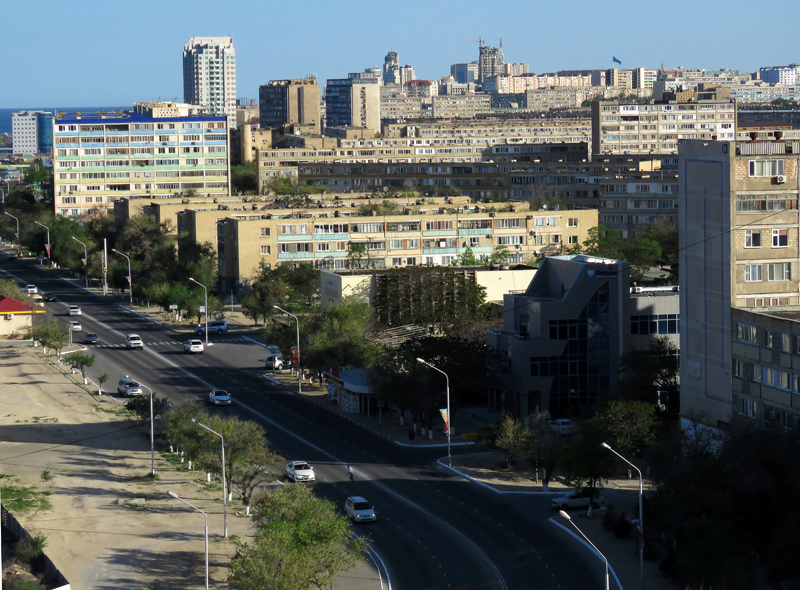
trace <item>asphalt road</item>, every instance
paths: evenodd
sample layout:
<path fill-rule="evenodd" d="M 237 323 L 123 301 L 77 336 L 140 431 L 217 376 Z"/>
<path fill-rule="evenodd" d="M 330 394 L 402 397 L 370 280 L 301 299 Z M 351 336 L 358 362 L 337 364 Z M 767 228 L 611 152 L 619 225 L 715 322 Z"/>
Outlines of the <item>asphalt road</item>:
<path fill-rule="evenodd" d="M 375 550 L 387 567 L 393 589 L 550 589 L 603 587 L 595 564 L 573 550 L 574 544 L 548 523 L 550 498 L 498 496 L 462 479 L 435 463 L 442 451 L 431 449 L 405 449 L 380 439 L 262 377 L 266 350 L 258 333 L 233 332 L 222 336 L 209 335 L 210 345 L 203 354 L 186 355 L 182 343 L 189 338 L 122 308 L 119 300 L 99 297 L 34 266 L 34 261 L 1 261 L 0 266 L 22 282 L 56 294 L 58 301 L 45 304 L 58 317 L 80 320 L 84 330 L 74 340 L 82 343 L 82 335 L 92 331 L 100 335 L 100 344 L 91 348 L 97 359 L 89 372 L 92 379 L 107 371 L 110 378 L 104 389 L 114 392 L 118 379 L 127 374 L 161 394 L 176 400 L 189 394 L 205 404 L 210 388 L 223 388 L 233 394 L 234 405 L 210 409 L 260 421 L 276 451 L 289 459 L 303 459 L 314 465 L 317 472 L 315 491 L 341 506 L 348 495 L 363 495 L 375 505 L 379 522 L 354 526 L 356 533 L 370 536 Z M 145 342 L 145 350 L 127 350 L 124 345 L 126 333 L 138 333 Z M 78 318 L 66 317 L 66 305 L 80 305 L 84 314 Z M 356 483 L 349 482 L 346 465 L 354 466 Z"/>

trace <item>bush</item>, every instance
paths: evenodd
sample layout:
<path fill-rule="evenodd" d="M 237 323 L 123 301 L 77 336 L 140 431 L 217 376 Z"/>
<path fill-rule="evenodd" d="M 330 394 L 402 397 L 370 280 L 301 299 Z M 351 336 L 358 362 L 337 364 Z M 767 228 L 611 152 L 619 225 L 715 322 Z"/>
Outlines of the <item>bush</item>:
<path fill-rule="evenodd" d="M 13 551 L 15 558 L 24 563 L 27 563 L 33 571 L 41 571 L 44 567 L 44 549 L 47 544 L 46 537 L 42 535 L 36 535 L 27 540 L 18 542 Z"/>

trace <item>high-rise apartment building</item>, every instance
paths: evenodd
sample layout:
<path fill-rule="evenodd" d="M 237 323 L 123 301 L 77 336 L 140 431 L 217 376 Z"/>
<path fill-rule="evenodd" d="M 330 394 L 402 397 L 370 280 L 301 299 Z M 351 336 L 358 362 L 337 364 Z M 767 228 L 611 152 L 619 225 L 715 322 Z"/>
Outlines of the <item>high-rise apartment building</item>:
<path fill-rule="evenodd" d="M 380 134 L 380 79 L 363 77 L 352 75 L 346 79 L 328 79 L 326 87 L 326 127 L 354 127 L 368 129 Z"/>
<path fill-rule="evenodd" d="M 384 84 L 400 84 L 399 73 L 399 54 L 395 51 L 389 51 L 385 57 L 384 64 L 382 70 L 382 78 Z"/>
<path fill-rule="evenodd" d="M 53 147 L 52 134 L 52 125 L 53 113 L 40 111 L 23 111 L 12 114 L 13 153 L 21 155 L 32 154 L 47 154 L 51 152 Z"/>
<path fill-rule="evenodd" d="M 158 198 L 195 194 L 206 197 L 229 196 L 229 153 L 228 117 L 219 116 L 157 116 L 162 109 L 169 112 L 181 106 L 167 108 L 157 103 L 153 108 L 137 105 L 139 112 L 73 114 L 56 117 L 53 122 L 55 214 L 76 217 L 106 213 L 113 208 L 113 202 L 121 198 Z"/>
<path fill-rule="evenodd" d="M 681 344 L 680 348 L 681 412 L 687 418 L 693 417 L 718 428 L 730 422 L 732 411 L 732 378 L 742 379 L 742 364 L 732 363 L 732 346 L 739 342 L 749 346 L 747 377 L 756 391 L 764 375 L 769 382 L 776 374 L 761 371 L 761 364 L 767 365 L 780 359 L 782 342 L 780 336 L 766 335 L 748 320 L 736 321 L 732 308 L 752 309 L 800 305 L 800 267 L 800 222 L 798 218 L 798 166 L 800 162 L 800 141 L 739 141 L 681 141 L 679 153 L 680 193 L 680 241 Z M 753 362 L 759 371 L 753 373 Z M 739 390 L 746 393 L 739 382 Z"/>
<path fill-rule="evenodd" d="M 183 54 L 184 102 L 205 107 L 210 114 L 230 116 L 235 123 L 237 97 L 236 92 L 236 73 L 235 52 L 231 37 L 193 37 L 185 43 Z"/>
<path fill-rule="evenodd" d="M 759 70 L 761 80 L 768 83 L 775 84 L 784 84 L 793 85 L 797 84 L 800 67 L 796 64 L 792 64 L 788 66 L 762 67 Z"/>
<path fill-rule="evenodd" d="M 277 128 L 293 124 L 313 127 L 313 134 L 320 134 L 320 92 L 316 78 L 280 80 L 271 81 L 259 87 L 259 106 L 260 110 L 259 125 L 263 128 Z"/>
<path fill-rule="evenodd" d="M 478 72 L 478 82 L 482 84 L 490 78 L 504 73 L 504 59 L 502 49 L 494 47 L 481 45 L 479 49 Z"/>

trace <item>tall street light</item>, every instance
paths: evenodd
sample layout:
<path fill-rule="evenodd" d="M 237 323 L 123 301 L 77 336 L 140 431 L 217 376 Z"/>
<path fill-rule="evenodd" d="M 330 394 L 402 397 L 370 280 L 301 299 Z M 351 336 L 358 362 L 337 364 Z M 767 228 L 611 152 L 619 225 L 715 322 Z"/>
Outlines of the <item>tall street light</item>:
<path fill-rule="evenodd" d="M 15 219 L 16 223 L 17 230 L 16 234 L 17 240 L 17 244 L 18 256 L 21 252 L 20 237 L 19 220 L 18 218 L 14 216 L 7 212 L 4 212 L 4 214 Z"/>
<path fill-rule="evenodd" d="M 126 258 L 128 265 L 128 274 L 129 288 L 130 302 L 131 308 L 133 308 L 132 285 L 131 263 L 130 258 L 126 255 L 113 248 L 112 247 L 112 251 Z"/>
<path fill-rule="evenodd" d="M 563 510 L 559 511 L 560 516 L 564 518 L 569 521 L 572 525 L 580 534 L 603 559 L 605 562 L 605 590 L 609 590 L 609 573 L 608 560 L 586 536 L 578 527 L 572 520 L 568 513 Z"/>
<path fill-rule="evenodd" d="M 643 550 L 644 540 L 643 517 L 643 480 L 641 470 L 606 443 L 602 441 L 601 446 L 609 450 L 621 459 L 631 467 L 637 471 L 639 478 L 639 519 L 638 526 L 640 538 L 640 547 L 639 551 L 640 557 L 640 568 L 641 586 L 643 590 L 645 587 L 645 583 L 643 563 Z"/>
<path fill-rule="evenodd" d="M 85 255 L 84 259 L 85 273 L 85 284 L 88 289 L 88 252 L 86 244 L 80 240 L 73 236 L 72 235 L 72 239 L 81 244 L 84 248 Z"/>
<path fill-rule="evenodd" d="M 195 506 L 184 500 L 171 491 L 167 493 L 172 497 L 187 505 L 204 516 L 205 522 L 205 589 L 209 590 L 209 562 L 208 539 L 208 519 L 206 513 Z"/>
<path fill-rule="evenodd" d="M 200 286 L 204 289 L 205 304 L 204 308 L 205 312 L 205 346 L 208 347 L 208 308 L 207 287 L 193 278 L 189 277 L 189 280 L 195 283 Z"/>
<path fill-rule="evenodd" d="M 448 466 L 452 467 L 451 458 L 451 441 L 452 419 L 450 407 L 449 376 L 445 372 L 421 358 L 416 358 L 417 361 L 439 372 L 445 376 L 446 380 L 446 392 L 447 414 L 447 433 L 448 455 Z"/>
<path fill-rule="evenodd" d="M 147 389 L 150 393 L 150 431 L 151 453 L 151 475 L 155 476 L 154 461 L 154 420 L 153 401 L 153 397 L 154 393 L 152 389 L 140 382 L 138 382 L 141 386 Z"/>
<path fill-rule="evenodd" d="M 299 325 L 299 321 L 298 317 L 283 309 L 276 305 L 272 306 L 285 314 L 289 315 L 295 319 L 297 324 L 296 332 L 296 336 L 297 344 L 296 346 L 298 379 L 298 394 L 302 394 L 302 379 L 300 367 L 300 348 Z"/>
<path fill-rule="evenodd" d="M 47 238 L 46 249 L 48 256 L 48 261 L 51 262 L 51 251 L 50 236 L 50 232 L 49 227 L 39 222 L 34 220 L 34 223 L 46 229 L 47 231 Z"/>
<path fill-rule="evenodd" d="M 192 418 L 192 422 L 212 433 L 220 437 L 221 441 L 222 468 L 223 488 L 223 499 L 224 521 L 224 538 L 228 538 L 227 519 L 227 496 L 228 496 L 226 483 L 224 438 L 221 434 Z"/>

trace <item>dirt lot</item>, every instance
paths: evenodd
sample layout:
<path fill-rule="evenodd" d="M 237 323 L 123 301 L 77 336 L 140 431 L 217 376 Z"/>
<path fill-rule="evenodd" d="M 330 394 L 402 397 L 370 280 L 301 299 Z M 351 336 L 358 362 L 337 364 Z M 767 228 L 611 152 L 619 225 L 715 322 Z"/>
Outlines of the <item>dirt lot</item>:
<path fill-rule="evenodd" d="M 15 476 L 17 485 L 31 486 L 49 494 L 52 509 L 41 511 L 32 509 L 18 518 L 29 532 L 47 536 L 46 552 L 76 589 L 158 588 L 162 590 L 202 587 L 204 580 L 204 517 L 166 495 L 169 489 L 209 514 L 209 572 L 216 588 L 226 588 L 227 562 L 234 549 L 233 543 L 222 538 L 223 527 L 221 486 L 206 483 L 204 474 L 175 467 L 156 453 L 157 480 L 150 478 L 149 428 L 127 420 L 120 412 L 120 404 L 107 397 L 98 398 L 31 348 L 0 348 L 0 388 L 3 392 L 0 425 L 0 473 Z M 244 537 L 249 533 L 249 519 L 228 512 L 229 534 Z"/>

